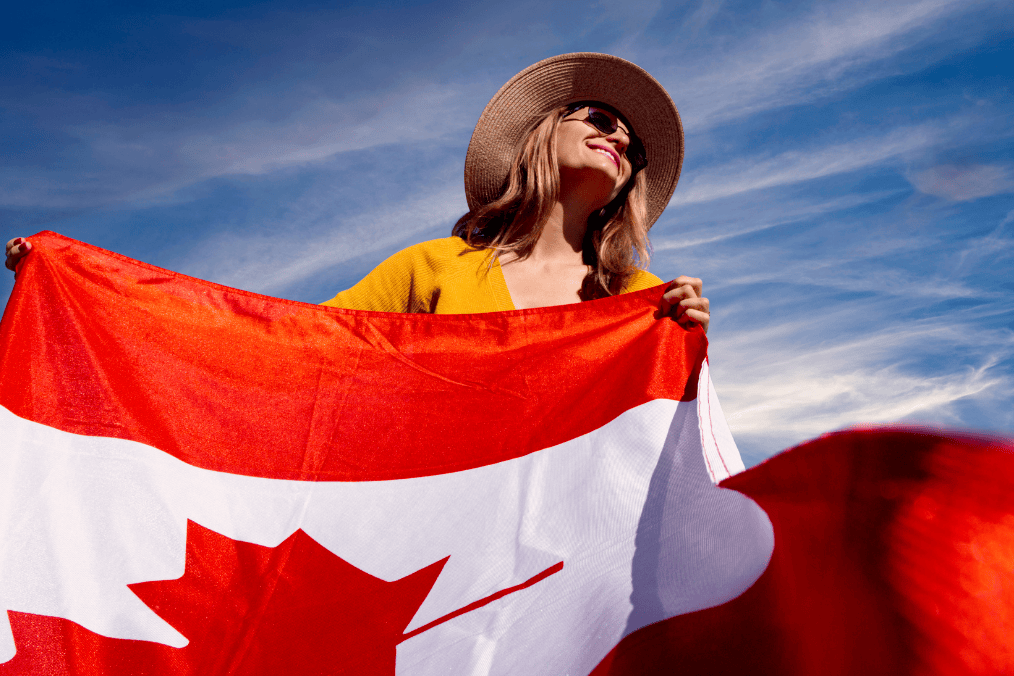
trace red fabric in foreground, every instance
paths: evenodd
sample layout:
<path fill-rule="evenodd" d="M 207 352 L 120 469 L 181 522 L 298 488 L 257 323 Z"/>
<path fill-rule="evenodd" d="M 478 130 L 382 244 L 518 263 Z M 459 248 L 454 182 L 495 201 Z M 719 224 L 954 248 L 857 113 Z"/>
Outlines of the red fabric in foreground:
<path fill-rule="evenodd" d="M 150 266 L 52 233 L 32 236 L 33 251 L 24 262 L 0 327 L 0 404 L 19 416 L 69 432 L 128 439 L 154 446 L 198 467 L 244 475 L 305 480 L 382 480 L 437 474 L 488 465 L 555 445 L 595 430 L 625 411 L 655 398 L 693 401 L 707 343 L 703 333 L 654 318 L 663 287 L 579 305 L 491 314 L 478 323 L 469 315 L 411 315 L 349 311 L 275 299 L 232 289 Z M 644 363 L 644 354 L 659 354 L 656 363 Z"/>
<path fill-rule="evenodd" d="M 385 582 L 343 561 L 299 530 L 274 548 L 234 541 L 191 522 L 188 526 L 186 572 L 182 579 L 137 583 L 130 586 L 143 601 L 190 641 L 184 648 L 174 648 L 157 643 L 104 637 L 65 619 L 14 612 L 9 613 L 17 647 L 15 658 L 0 665 L 0 675 L 140 676 L 145 675 L 204 676 L 214 674 L 253 676 L 340 674 L 360 676 L 394 675 L 397 644 L 404 639 L 404 630 L 431 589 L 447 559 L 441 560 L 400 580 Z"/>
<path fill-rule="evenodd" d="M 788 451 L 720 484 L 748 495 L 765 509 L 775 529 L 775 550 L 767 571 L 745 594 L 722 606 L 666 620 L 642 629 L 623 640 L 592 674 L 598 676 L 668 673 L 841 676 L 1014 673 L 1014 450 L 1012 442 L 912 430 L 865 430 L 831 434 Z"/>

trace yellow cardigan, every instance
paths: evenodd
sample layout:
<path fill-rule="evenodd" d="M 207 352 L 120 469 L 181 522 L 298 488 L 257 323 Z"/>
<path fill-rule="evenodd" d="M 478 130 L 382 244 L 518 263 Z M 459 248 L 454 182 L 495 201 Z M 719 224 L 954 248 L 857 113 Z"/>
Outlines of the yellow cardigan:
<path fill-rule="evenodd" d="M 515 310 L 499 262 L 495 258 L 490 266 L 490 250 L 474 250 L 458 237 L 448 237 L 420 243 L 398 252 L 380 264 L 357 284 L 322 304 L 329 306 L 350 309 L 408 313 L 464 314 Z M 661 279 L 645 271 L 637 271 L 623 289 L 624 293 L 652 287 L 662 283 Z"/>

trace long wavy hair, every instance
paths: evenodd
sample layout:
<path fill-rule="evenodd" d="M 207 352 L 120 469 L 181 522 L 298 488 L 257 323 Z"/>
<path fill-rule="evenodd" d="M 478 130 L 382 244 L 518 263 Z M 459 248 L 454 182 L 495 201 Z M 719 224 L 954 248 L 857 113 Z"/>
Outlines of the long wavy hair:
<path fill-rule="evenodd" d="M 518 148 L 499 198 L 465 214 L 456 223 L 451 233 L 475 248 L 494 250 L 498 256 L 510 252 L 522 259 L 530 255 L 543 230 L 552 206 L 559 197 L 560 183 L 556 144 L 557 128 L 570 109 L 562 106 L 534 125 Z M 632 176 L 616 198 L 602 209 L 590 215 L 583 245 L 584 262 L 590 268 L 579 293 L 583 301 L 621 293 L 628 279 L 638 270 L 647 268 L 650 259 L 644 177 L 640 171 Z"/>

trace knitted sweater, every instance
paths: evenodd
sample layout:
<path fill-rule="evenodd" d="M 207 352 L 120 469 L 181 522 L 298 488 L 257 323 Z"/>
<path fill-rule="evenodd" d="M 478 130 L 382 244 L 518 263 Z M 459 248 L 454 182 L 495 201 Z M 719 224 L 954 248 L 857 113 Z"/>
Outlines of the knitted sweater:
<path fill-rule="evenodd" d="M 458 237 L 449 237 L 420 243 L 396 253 L 380 264 L 356 285 L 338 294 L 322 305 L 351 309 L 408 313 L 463 314 L 515 310 L 498 260 L 494 259 L 490 266 L 490 250 L 474 250 Z M 623 288 L 624 293 L 652 287 L 662 283 L 661 279 L 645 271 L 637 271 Z"/>

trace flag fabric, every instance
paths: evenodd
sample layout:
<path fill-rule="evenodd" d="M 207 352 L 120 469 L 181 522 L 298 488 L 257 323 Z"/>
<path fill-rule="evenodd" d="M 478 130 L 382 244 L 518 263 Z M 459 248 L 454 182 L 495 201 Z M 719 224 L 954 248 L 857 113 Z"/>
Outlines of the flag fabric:
<path fill-rule="evenodd" d="M 1006 647 L 1014 626 L 1014 449 L 1009 442 L 914 430 L 866 430 L 830 435 L 745 472 L 711 384 L 704 334 L 656 317 L 661 288 L 573 306 L 477 315 L 402 315 L 341 310 L 267 298 L 170 273 L 51 233 L 36 235 L 0 325 L 0 615 L 0 674 L 701 674 L 1004 673 L 1014 670 L 1014 650 Z"/>
<path fill-rule="evenodd" d="M 713 483 L 742 468 L 707 375 L 704 334 L 655 317 L 661 289 L 579 306 L 476 316 L 401 315 L 345 311 L 271 299 L 176 275 L 51 234 L 36 236 L 0 328 L 4 452 L 3 567 L 0 594 L 10 619 L 0 673 L 191 673 L 350 673 L 461 674 L 588 673 L 625 634 L 666 617 L 723 603 L 749 587 L 765 569 L 772 547 L 770 523 L 755 502 Z"/>

